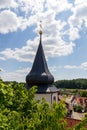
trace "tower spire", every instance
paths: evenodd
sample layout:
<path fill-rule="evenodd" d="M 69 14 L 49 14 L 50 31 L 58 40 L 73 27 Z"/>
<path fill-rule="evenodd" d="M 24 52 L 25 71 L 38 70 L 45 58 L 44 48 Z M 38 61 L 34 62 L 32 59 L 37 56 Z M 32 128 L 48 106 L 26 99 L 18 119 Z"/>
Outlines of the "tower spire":
<path fill-rule="evenodd" d="M 40 36 L 43 34 L 42 27 L 42 21 L 40 21 L 40 28 L 39 32 Z"/>
<path fill-rule="evenodd" d="M 27 88 L 29 89 L 30 88 L 35 85 L 38 86 L 38 93 L 42 92 L 46 92 L 48 88 L 53 86 L 54 81 L 54 77 L 53 76 L 50 72 L 48 68 L 44 52 L 42 44 L 42 40 L 41 37 L 43 33 L 42 30 L 42 25 L 40 20 L 40 28 L 39 32 L 40 36 L 40 41 L 36 54 L 32 67 L 31 71 L 29 73 L 26 77 Z"/>

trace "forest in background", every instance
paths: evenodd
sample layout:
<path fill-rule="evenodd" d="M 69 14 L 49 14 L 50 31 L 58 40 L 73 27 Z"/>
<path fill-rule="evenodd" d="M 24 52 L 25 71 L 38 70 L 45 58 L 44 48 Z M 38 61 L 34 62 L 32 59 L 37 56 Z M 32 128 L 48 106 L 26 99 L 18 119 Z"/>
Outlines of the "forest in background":
<path fill-rule="evenodd" d="M 72 80 L 59 80 L 55 82 L 54 81 L 54 85 L 58 88 L 61 89 L 61 94 L 67 94 L 68 92 L 75 95 L 76 94 L 77 94 L 78 92 L 79 96 L 83 97 L 87 97 L 87 91 L 85 91 L 87 88 L 87 79 L 74 79 Z M 3 81 L 6 85 L 7 85 L 11 84 L 13 88 L 15 85 L 19 85 L 17 84 L 24 86 L 25 88 L 26 84 L 27 83 L 23 82 L 19 83 L 15 81 Z M 2 79 L 0 80 L 2 81 Z"/>
<path fill-rule="evenodd" d="M 54 83 L 57 88 L 61 88 L 74 89 L 87 89 L 87 79 L 75 79 L 71 80 L 59 80 Z"/>
<path fill-rule="evenodd" d="M 74 89 L 87 89 L 87 79 L 73 79 L 71 80 L 58 80 L 54 82 L 54 84 L 57 88 L 61 88 Z M 13 83 L 14 85 L 18 83 L 15 81 L 3 81 L 4 83 L 8 85 L 9 83 Z M 25 86 L 27 84 L 24 82 L 19 83 L 22 84 Z"/>

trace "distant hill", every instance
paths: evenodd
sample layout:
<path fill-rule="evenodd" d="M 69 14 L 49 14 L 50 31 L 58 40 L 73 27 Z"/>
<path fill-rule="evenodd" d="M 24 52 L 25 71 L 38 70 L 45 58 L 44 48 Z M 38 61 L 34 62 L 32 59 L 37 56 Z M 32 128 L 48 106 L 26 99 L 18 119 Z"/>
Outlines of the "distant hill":
<path fill-rule="evenodd" d="M 87 89 L 87 79 L 74 79 L 72 80 L 59 80 L 54 83 L 54 84 L 57 88 L 61 88 L 74 89 Z M 3 81 L 4 83 L 8 85 L 10 83 L 12 83 L 13 86 L 19 84 L 23 84 L 25 87 L 26 83 L 23 82 L 19 83 L 15 81 Z M 1 81 L 3 80 L 1 79 L 0 79 Z"/>
<path fill-rule="evenodd" d="M 87 89 L 87 79 L 75 79 L 71 80 L 59 80 L 54 83 L 57 88 L 62 88 L 75 89 Z"/>

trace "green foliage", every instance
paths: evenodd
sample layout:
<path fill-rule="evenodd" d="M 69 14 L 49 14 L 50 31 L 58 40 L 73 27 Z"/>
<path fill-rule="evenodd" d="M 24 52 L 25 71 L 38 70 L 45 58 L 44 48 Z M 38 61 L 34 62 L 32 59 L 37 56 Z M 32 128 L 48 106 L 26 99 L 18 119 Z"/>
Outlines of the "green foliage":
<path fill-rule="evenodd" d="M 75 89 L 87 89 L 87 79 L 74 79 L 72 80 L 61 80 L 57 81 L 54 83 L 57 88 L 62 88 Z"/>
<path fill-rule="evenodd" d="M 81 97 L 87 97 L 87 91 L 80 91 L 79 94 Z"/>
<path fill-rule="evenodd" d="M 0 130 L 66 130 L 66 123 L 64 119 L 64 116 L 65 118 L 67 112 L 64 104 L 63 101 L 57 104 L 53 103 L 54 104 L 50 105 L 43 99 L 39 102 L 40 101 L 36 101 L 34 97 L 35 97 L 36 87 L 32 87 L 28 92 L 26 89 L 23 83 L 19 83 L 15 82 L 6 83 L 2 81 L 0 81 Z M 75 130 L 81 130 L 79 129 L 72 129 Z M 79 128 L 80 128 L 80 126 L 76 126 Z M 81 126 L 82 128 L 82 123 Z"/>
<path fill-rule="evenodd" d="M 77 106 L 76 104 L 74 107 L 74 111 L 77 112 L 81 113 L 83 109 L 83 107 L 79 105 Z"/>
<path fill-rule="evenodd" d="M 27 121 L 24 120 L 29 119 L 32 117 L 32 114 L 35 110 L 36 105 L 34 105 L 38 103 L 35 101 L 34 100 L 34 94 L 36 91 L 36 89 L 34 88 L 30 89 L 32 90 L 27 91 L 25 87 L 21 84 L 15 83 L 14 85 L 14 82 L 7 85 L 2 81 L 1 83 L 0 81 L 0 130 L 2 129 L 3 130 L 19 130 L 23 128 L 23 130 L 28 130 L 26 129 L 25 128 L 26 123 L 22 123 Z"/>

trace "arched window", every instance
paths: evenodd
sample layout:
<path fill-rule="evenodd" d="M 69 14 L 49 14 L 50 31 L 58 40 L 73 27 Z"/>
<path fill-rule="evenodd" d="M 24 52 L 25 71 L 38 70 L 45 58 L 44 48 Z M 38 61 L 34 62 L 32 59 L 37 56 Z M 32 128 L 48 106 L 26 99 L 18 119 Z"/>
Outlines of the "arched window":
<path fill-rule="evenodd" d="M 53 99 L 53 101 L 56 101 L 56 96 L 54 96 Z"/>

